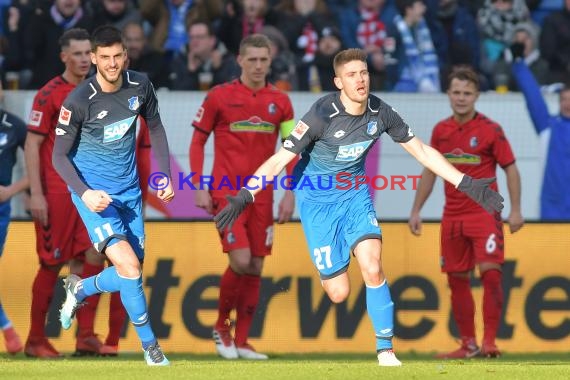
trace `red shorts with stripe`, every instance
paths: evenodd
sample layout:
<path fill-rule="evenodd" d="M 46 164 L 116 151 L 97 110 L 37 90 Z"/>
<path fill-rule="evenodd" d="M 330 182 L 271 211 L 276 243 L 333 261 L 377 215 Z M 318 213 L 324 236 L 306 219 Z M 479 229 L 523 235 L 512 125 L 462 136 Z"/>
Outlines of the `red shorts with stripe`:
<path fill-rule="evenodd" d="M 487 213 L 481 213 L 467 216 L 460 219 L 450 218 L 444 217 L 441 224 L 441 234 L 440 238 L 441 244 L 441 268 L 442 272 L 463 272 L 472 270 L 477 263 L 487 262 L 500 264 L 504 264 L 504 242 L 503 223 L 499 214 L 492 215 Z"/>
<path fill-rule="evenodd" d="M 254 202 L 248 206 L 235 222 L 229 232 L 227 230 L 220 233 L 223 251 L 227 253 L 237 249 L 250 248 L 252 256 L 256 256 L 263 257 L 271 254 L 273 239 L 273 207 L 271 203 L 258 203 Z M 227 203 L 226 198 L 213 198 L 214 215 L 218 213 L 224 208 Z"/>
<path fill-rule="evenodd" d="M 70 194 L 47 194 L 45 195 L 48 206 L 48 226 L 42 226 L 39 222 L 35 221 L 36 238 L 36 249 L 41 263 L 45 265 L 56 265 L 65 263 L 74 258 L 83 260 L 85 251 L 92 246 L 86 229 L 73 203 L 72 203 Z"/>

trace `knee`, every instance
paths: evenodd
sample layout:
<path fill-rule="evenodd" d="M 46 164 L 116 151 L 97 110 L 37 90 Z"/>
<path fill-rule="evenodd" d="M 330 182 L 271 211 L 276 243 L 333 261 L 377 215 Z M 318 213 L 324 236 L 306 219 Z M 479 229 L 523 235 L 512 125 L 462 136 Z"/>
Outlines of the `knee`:
<path fill-rule="evenodd" d="M 141 274 L 141 269 L 140 264 L 132 263 L 123 263 L 125 264 L 115 265 L 115 267 L 118 275 L 122 277 L 131 278 L 129 279 L 138 278 Z"/>
<path fill-rule="evenodd" d="M 348 298 L 349 292 L 349 288 L 341 287 L 335 287 L 333 288 L 327 289 L 326 291 L 330 299 L 333 303 L 340 303 L 344 301 Z"/>
<path fill-rule="evenodd" d="M 374 264 L 369 266 L 368 266 L 362 270 L 363 279 L 366 284 L 370 286 L 378 286 L 384 281 L 385 277 L 381 267 L 379 264 Z"/>

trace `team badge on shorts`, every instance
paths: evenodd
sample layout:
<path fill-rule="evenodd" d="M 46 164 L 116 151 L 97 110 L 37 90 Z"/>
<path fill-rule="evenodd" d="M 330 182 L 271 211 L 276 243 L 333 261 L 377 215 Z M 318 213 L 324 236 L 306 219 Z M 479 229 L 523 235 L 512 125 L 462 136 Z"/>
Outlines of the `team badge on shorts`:
<path fill-rule="evenodd" d="M 369 220 L 372 225 L 377 227 L 378 225 L 378 221 L 374 212 L 369 212 L 368 215 Z"/>

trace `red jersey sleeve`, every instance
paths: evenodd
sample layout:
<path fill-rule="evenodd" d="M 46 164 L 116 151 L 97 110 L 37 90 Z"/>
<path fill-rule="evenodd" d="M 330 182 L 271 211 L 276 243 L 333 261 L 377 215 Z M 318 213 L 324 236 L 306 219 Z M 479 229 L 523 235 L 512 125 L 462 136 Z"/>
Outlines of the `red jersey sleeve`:
<path fill-rule="evenodd" d="M 515 162 L 515 157 L 513 153 L 509 142 L 504 133 L 503 129 L 497 124 L 494 129 L 495 137 L 493 147 L 493 154 L 495 157 L 498 164 L 503 168 Z"/>
<path fill-rule="evenodd" d="M 201 106 L 198 110 L 192 124 L 195 128 L 199 129 L 209 135 L 213 130 L 216 124 L 216 120 L 218 116 L 218 103 L 215 90 L 211 90 L 206 96 Z"/>
<path fill-rule="evenodd" d="M 51 130 L 56 125 L 52 123 L 54 119 L 54 114 L 59 114 L 59 109 L 55 110 L 54 103 L 49 98 L 50 93 L 39 90 L 34 98 L 34 99 L 27 126 L 28 131 L 48 136 Z"/>

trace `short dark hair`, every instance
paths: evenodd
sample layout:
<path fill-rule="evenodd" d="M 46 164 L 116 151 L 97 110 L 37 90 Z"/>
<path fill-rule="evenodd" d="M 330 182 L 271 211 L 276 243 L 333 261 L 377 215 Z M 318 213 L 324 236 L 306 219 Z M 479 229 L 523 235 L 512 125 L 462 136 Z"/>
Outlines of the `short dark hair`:
<path fill-rule="evenodd" d="M 215 31 L 213 26 L 212 23 L 204 19 L 197 19 L 189 23 L 187 30 L 189 33 L 189 31 L 192 26 L 199 25 L 205 25 L 207 29 L 208 36 L 215 36 Z"/>
<path fill-rule="evenodd" d="M 333 61 L 333 66 L 336 76 L 337 74 L 337 70 L 340 66 L 352 61 L 361 61 L 365 63 L 367 62 L 367 53 L 363 49 L 355 48 L 350 48 L 341 51 L 336 54 Z"/>
<path fill-rule="evenodd" d="M 80 28 L 73 28 L 64 32 L 60 37 L 58 41 L 61 48 L 62 49 L 70 46 L 70 40 L 78 40 L 80 41 L 85 40 L 90 40 L 90 36 L 88 32 L 84 29 Z"/>
<path fill-rule="evenodd" d="M 91 39 L 91 48 L 94 53 L 98 47 L 108 47 L 120 43 L 126 49 L 126 44 L 123 38 L 121 31 L 117 28 L 111 25 L 104 25 L 95 29 L 92 34 Z"/>
<path fill-rule="evenodd" d="M 448 89 L 453 79 L 457 79 L 463 81 L 468 81 L 474 84 L 478 92 L 480 89 L 480 82 L 478 73 L 469 65 L 459 65 L 454 67 L 448 76 L 448 81 L 447 85 Z"/>
<path fill-rule="evenodd" d="M 255 33 L 257 34 L 252 34 L 242 39 L 240 43 L 239 50 L 239 54 L 244 54 L 247 47 L 266 48 L 271 52 L 271 43 L 268 37 L 262 34 Z"/>

